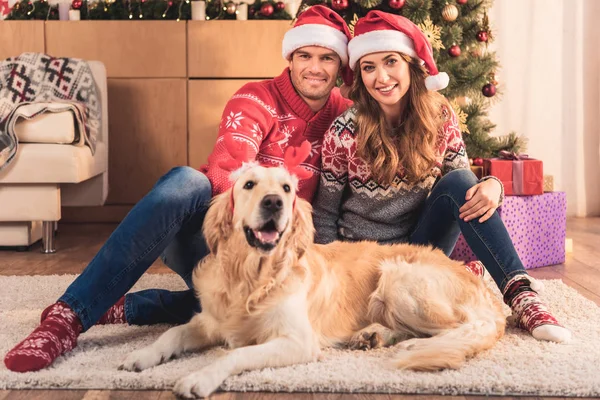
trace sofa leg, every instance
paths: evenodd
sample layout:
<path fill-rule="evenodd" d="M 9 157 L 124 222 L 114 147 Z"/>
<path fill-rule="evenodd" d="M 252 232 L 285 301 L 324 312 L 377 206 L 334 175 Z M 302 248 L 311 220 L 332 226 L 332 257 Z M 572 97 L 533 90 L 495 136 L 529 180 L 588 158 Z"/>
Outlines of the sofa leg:
<path fill-rule="evenodd" d="M 54 221 L 43 221 L 42 232 L 42 247 L 41 252 L 47 254 L 55 253 L 56 252 L 54 236 Z"/>

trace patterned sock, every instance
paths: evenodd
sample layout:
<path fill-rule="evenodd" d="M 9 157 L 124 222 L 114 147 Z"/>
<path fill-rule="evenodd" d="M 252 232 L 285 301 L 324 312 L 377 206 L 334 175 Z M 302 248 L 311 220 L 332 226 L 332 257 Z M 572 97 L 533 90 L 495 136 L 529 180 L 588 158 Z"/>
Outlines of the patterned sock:
<path fill-rule="evenodd" d="M 482 262 L 478 260 L 474 261 L 469 262 L 465 265 L 466 269 L 475 275 L 481 278 L 483 278 L 485 273 L 485 268 Z"/>
<path fill-rule="evenodd" d="M 511 319 L 515 322 L 517 327 L 526 330 L 531 333 L 533 337 L 539 340 L 553 341 L 561 343 L 570 341 L 572 335 L 570 331 L 559 324 L 555 317 L 550 313 L 548 309 L 540 300 L 537 292 L 532 289 L 530 278 L 526 275 L 517 275 L 510 280 L 505 288 L 504 297 L 505 303 L 509 305 L 514 313 Z"/>
<path fill-rule="evenodd" d="M 8 369 L 17 372 L 37 371 L 48 366 L 58 357 L 74 348 L 77 343 L 77 338 L 82 329 L 82 325 L 78 317 L 68 305 L 59 302 L 51 305 L 43 311 L 40 325 L 29 336 L 8 352 L 4 359 L 4 363 Z"/>
<path fill-rule="evenodd" d="M 104 314 L 96 324 L 98 325 L 111 324 L 123 324 L 127 322 L 124 310 L 125 296 L 123 296 Z"/>

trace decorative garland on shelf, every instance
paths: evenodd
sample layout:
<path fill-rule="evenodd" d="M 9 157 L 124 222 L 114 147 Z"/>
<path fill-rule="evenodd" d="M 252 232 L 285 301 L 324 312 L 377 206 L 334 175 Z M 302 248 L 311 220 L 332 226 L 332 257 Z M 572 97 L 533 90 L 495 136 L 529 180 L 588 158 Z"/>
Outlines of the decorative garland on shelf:
<path fill-rule="evenodd" d="M 90 2 L 86 0 L 72 0 L 71 9 L 80 10 L 80 20 L 191 20 L 191 0 L 103 0 Z M 6 16 L 6 20 L 59 20 L 58 5 L 49 5 L 48 0 L 22 0 L 14 5 L 10 13 Z M 284 3 L 280 1 L 267 0 L 263 1 L 257 0 L 248 6 L 248 20 L 266 19 L 275 20 L 292 20 L 291 16 L 284 8 Z M 221 0 L 206 0 L 206 20 L 235 20 L 238 4 L 231 1 L 225 3 Z"/>

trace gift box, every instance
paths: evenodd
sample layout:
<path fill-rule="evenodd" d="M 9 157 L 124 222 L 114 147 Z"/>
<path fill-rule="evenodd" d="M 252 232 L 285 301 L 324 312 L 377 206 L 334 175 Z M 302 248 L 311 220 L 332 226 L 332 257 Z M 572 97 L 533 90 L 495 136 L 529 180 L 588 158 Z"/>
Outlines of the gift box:
<path fill-rule="evenodd" d="M 478 179 L 480 179 L 484 176 L 483 173 L 483 166 L 478 166 L 472 165 L 470 168 L 473 173 L 475 174 Z"/>
<path fill-rule="evenodd" d="M 554 190 L 554 180 L 552 175 L 544 175 L 543 188 L 544 192 L 553 192 Z"/>
<path fill-rule="evenodd" d="M 526 155 L 505 152 L 501 152 L 502 158 L 484 159 L 484 176 L 492 175 L 500 179 L 504 186 L 504 191 L 505 195 L 539 195 L 544 193 L 543 186 L 544 182 L 543 173 L 543 161 L 530 158 Z"/>
<path fill-rule="evenodd" d="M 506 227 L 518 254 L 526 269 L 541 267 L 563 263 L 565 259 L 566 225 L 566 194 L 562 192 L 552 192 L 534 196 L 507 196 L 498 212 Z M 457 243 L 450 257 L 453 259 L 468 262 L 477 259 L 461 234 Z"/>

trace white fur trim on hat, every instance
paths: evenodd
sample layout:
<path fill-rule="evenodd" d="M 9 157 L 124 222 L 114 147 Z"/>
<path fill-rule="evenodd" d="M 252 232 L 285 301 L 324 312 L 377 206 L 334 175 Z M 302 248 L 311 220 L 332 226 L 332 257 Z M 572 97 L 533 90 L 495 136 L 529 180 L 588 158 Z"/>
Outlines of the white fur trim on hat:
<path fill-rule="evenodd" d="M 332 27 L 321 24 L 305 24 L 293 28 L 287 31 L 284 37 L 282 45 L 282 54 L 285 59 L 289 60 L 289 58 L 294 51 L 305 46 L 321 46 L 335 51 L 340 57 L 343 65 L 346 65 L 348 61 L 348 55 L 347 48 L 348 38 L 344 33 Z"/>
<path fill-rule="evenodd" d="M 378 30 L 365 33 L 355 37 L 348 43 L 349 63 L 350 68 L 354 69 L 357 61 L 366 54 L 385 51 L 395 51 L 403 53 L 414 58 L 419 59 L 415 51 L 412 39 L 404 33 L 393 30 Z"/>
<path fill-rule="evenodd" d="M 428 90 L 432 91 L 436 91 L 441 90 L 447 87 L 449 83 L 449 77 L 446 72 L 440 72 L 436 75 L 429 76 L 425 78 L 425 85 Z"/>

